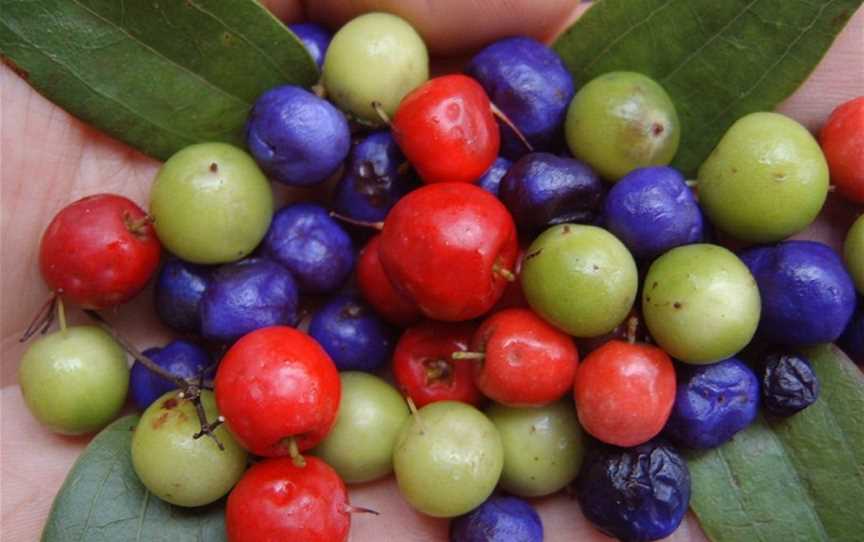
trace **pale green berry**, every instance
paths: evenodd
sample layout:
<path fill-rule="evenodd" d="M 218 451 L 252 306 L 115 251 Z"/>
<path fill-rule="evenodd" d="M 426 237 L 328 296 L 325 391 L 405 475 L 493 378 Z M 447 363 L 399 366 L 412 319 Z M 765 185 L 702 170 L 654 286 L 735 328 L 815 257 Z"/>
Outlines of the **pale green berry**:
<path fill-rule="evenodd" d="M 864 215 L 861 215 L 855 222 L 847 234 L 844 246 L 844 255 L 847 266 L 859 292 L 864 294 Z"/>

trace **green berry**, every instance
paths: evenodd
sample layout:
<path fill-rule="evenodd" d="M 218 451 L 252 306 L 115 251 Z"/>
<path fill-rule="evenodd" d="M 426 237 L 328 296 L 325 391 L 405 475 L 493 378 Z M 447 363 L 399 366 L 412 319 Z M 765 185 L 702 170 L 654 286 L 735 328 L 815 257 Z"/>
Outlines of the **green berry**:
<path fill-rule="evenodd" d="M 855 222 L 847 234 L 844 246 L 844 255 L 847 266 L 859 292 L 864 294 L 864 215 L 861 215 Z"/>

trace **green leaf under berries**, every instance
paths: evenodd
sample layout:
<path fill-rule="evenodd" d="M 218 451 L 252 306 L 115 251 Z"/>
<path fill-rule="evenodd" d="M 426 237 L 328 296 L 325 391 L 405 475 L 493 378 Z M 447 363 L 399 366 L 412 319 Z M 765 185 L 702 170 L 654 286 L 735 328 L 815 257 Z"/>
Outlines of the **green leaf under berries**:
<path fill-rule="evenodd" d="M 56 497 L 42 535 L 42 542 L 65 542 L 72 541 L 105 542 L 221 542 L 227 541 L 224 525 L 224 504 L 221 502 L 205 507 L 191 509 L 172 506 L 154 496 L 142 486 L 134 471 L 131 460 L 131 447 L 132 431 L 139 420 L 138 416 L 127 416 L 114 422 L 97 435 L 76 462 Z"/>
<path fill-rule="evenodd" d="M 806 409 L 791 417 L 782 419 L 762 418 L 721 447 L 688 456 L 692 479 L 691 505 L 707 535 L 716 542 L 763 541 L 817 541 L 850 542 L 860 540 L 864 529 L 864 515 L 861 511 L 864 500 L 864 425 L 860 422 L 864 408 L 864 374 L 834 345 L 822 345 L 806 351 L 821 382 L 820 398 Z"/>
<path fill-rule="evenodd" d="M 674 101 L 682 123 L 681 143 L 673 165 L 692 176 L 729 126 L 740 117 L 755 111 L 771 110 L 799 86 L 819 62 L 862 0 L 599 0 L 553 45 L 580 84 L 604 73 L 619 70 L 637 71 L 649 75 L 662 84 Z"/>
<path fill-rule="evenodd" d="M 264 91 L 280 84 L 313 85 L 317 79 L 317 67 L 298 38 L 255 0 L 156 0 L 140 1 L 108 0 L 0 0 L 0 51 L 39 92 L 74 115 L 151 156 L 164 159 L 189 144 L 210 140 L 241 144 L 244 123 L 251 104 Z"/>

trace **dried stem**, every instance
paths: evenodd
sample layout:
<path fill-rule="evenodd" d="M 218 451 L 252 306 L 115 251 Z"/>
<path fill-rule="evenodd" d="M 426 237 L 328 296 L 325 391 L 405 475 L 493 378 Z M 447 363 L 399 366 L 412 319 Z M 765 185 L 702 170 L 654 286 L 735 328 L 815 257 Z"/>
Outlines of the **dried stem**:
<path fill-rule="evenodd" d="M 18 342 L 25 342 L 37 334 L 45 334 L 53 322 L 55 315 L 55 311 L 60 295 L 59 291 L 51 294 L 51 296 L 40 308 Z"/>
<path fill-rule="evenodd" d="M 329 216 L 338 220 L 355 226 L 375 229 L 379 231 L 383 230 L 384 222 L 382 221 L 376 222 L 372 222 L 359 220 L 331 211 Z"/>
<path fill-rule="evenodd" d="M 493 103 L 490 103 L 491 109 L 494 116 L 500 120 L 513 131 L 516 136 L 529 152 L 533 152 L 533 147 L 521 131 L 510 118 Z"/>

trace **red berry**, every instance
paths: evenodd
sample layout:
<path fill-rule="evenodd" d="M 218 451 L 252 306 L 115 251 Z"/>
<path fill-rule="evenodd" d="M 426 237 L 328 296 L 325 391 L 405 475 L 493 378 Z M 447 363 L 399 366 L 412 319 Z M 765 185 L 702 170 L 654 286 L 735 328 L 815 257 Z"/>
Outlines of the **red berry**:
<path fill-rule="evenodd" d="M 256 330 L 244 336 L 230 348 L 220 363 L 215 380 L 215 394 L 219 411 L 234 435 L 243 446 L 255 454 L 270 457 L 290 455 L 292 438 L 300 451 L 312 448 L 326 436 L 335 421 L 341 394 L 338 371 L 329 356 L 316 341 L 304 333 L 290 327 L 274 326 Z"/>
<path fill-rule="evenodd" d="M 429 318 L 446 321 L 462 321 L 478 317 L 488 311 L 501 296 L 508 281 L 505 276 L 512 274 L 518 249 L 515 226 L 511 216 L 498 199 L 479 187 L 457 183 L 442 183 L 421 187 L 402 198 L 389 213 L 383 227 L 379 254 L 384 270 L 397 290 L 415 302 L 422 312 Z"/>
<path fill-rule="evenodd" d="M 305 457 L 305 466 L 299 467 L 289 458 L 269 459 L 252 466 L 244 475 L 229 495 L 225 515 L 226 529 L 229 542 L 269 542 L 286 541 L 319 542 L 338 542 L 347 540 L 351 519 L 351 514 L 346 487 L 335 471 L 323 461 L 315 457 Z"/>
<path fill-rule="evenodd" d="M 474 335 L 471 344 L 471 351 L 484 354 L 483 360 L 475 365 L 475 382 L 482 393 L 497 402 L 511 406 L 541 406 L 559 399 L 572 388 L 578 362 L 578 353 L 572 338 L 546 322 L 530 310 L 515 308 L 499 312 L 486 319 Z"/>
<path fill-rule="evenodd" d="M 161 248 L 149 219 L 144 211 L 133 202 L 125 197 L 109 194 L 100 194 L 83 198 L 62 209 L 54 218 L 43 235 L 40 248 L 40 267 L 44 279 L 51 289 L 62 293 L 63 297 L 86 308 L 101 309 L 128 301 L 144 287 L 158 266 Z"/>
<path fill-rule="evenodd" d="M 412 399 L 418 408 L 433 402 L 448 400 L 459 401 L 479 406 L 483 398 L 473 380 L 473 361 L 452 359 L 452 353 L 466 351 L 476 328 L 473 324 L 467 323 L 452 324 L 430 321 L 426 321 L 406 330 L 398 341 L 393 358 L 393 371 L 396 382 L 403 393 Z"/>
<path fill-rule="evenodd" d="M 833 111 L 820 134 L 820 142 L 830 169 L 831 180 L 836 186 L 839 193 L 848 200 L 858 203 L 864 203 L 864 95 L 842 104 Z"/>
<path fill-rule="evenodd" d="M 396 291 L 383 269 L 379 256 L 379 250 L 381 238 L 380 234 L 372 238 L 362 250 L 359 256 L 356 269 L 356 277 L 359 288 L 366 301 L 386 320 L 395 325 L 403 327 L 411 325 L 419 321 L 423 317 L 415 304 Z"/>
<path fill-rule="evenodd" d="M 465 75 L 449 75 L 431 79 L 410 93 L 401 101 L 391 125 L 395 139 L 406 157 L 425 183 L 450 182 L 474 182 L 485 173 L 497 157 L 500 143 L 499 128 L 492 113 L 491 102 L 480 84 Z"/>
<path fill-rule="evenodd" d="M 614 340 L 600 347 L 585 358 L 577 370 L 574 389 L 574 396 L 579 420 L 584 429 L 594 437 L 606 443 L 624 447 L 635 446 L 651 439 L 661 431 L 669 416 L 674 402 L 676 390 L 676 379 L 673 364 L 668 355 L 659 348 L 645 344 L 635 344 Z"/>

